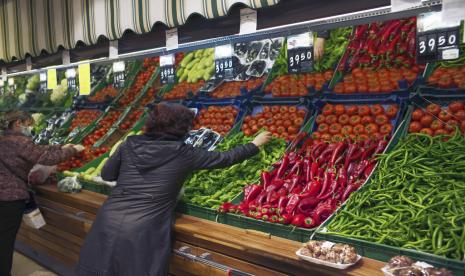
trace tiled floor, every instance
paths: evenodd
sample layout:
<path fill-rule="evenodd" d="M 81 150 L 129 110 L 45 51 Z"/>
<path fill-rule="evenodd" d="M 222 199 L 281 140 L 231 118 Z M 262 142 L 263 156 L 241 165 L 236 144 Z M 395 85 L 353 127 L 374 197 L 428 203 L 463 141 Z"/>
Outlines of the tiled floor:
<path fill-rule="evenodd" d="M 12 276 L 56 276 L 56 274 L 51 272 L 45 268 L 41 266 L 32 260 L 21 254 L 17 252 L 14 253 L 13 263 Z"/>

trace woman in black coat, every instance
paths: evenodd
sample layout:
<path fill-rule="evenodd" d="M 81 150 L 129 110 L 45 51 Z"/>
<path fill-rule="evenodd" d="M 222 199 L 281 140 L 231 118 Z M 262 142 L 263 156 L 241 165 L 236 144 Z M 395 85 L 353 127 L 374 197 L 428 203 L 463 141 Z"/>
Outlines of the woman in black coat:
<path fill-rule="evenodd" d="M 197 170 L 227 167 L 251 157 L 259 152 L 259 147 L 270 140 L 272 134 L 266 133 L 259 134 L 252 143 L 240 146 L 226 152 L 211 152 L 184 144 L 183 139 L 193 125 L 194 113 L 184 106 L 158 104 L 150 114 L 146 122 L 146 134 L 139 136 L 131 136 L 117 150 L 106 163 L 102 170 L 102 178 L 107 181 L 118 181 L 111 194 L 100 209 L 82 248 L 77 268 L 78 275 L 97 275 L 101 276 L 130 275 L 167 275 L 171 251 L 172 235 L 171 229 L 174 222 L 174 212 L 177 202 L 177 197 L 186 178 L 190 173 Z"/>

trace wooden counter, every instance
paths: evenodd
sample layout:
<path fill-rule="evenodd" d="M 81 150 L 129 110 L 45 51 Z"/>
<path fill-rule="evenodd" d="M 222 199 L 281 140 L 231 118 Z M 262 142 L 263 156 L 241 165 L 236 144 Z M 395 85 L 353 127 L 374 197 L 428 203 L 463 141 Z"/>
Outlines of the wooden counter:
<path fill-rule="evenodd" d="M 257 275 L 339 275 L 343 274 L 352 275 L 382 275 L 380 268 L 385 264 L 375 260 L 364 258 L 355 266 L 345 272 L 305 262 L 298 259 L 294 252 L 301 246 L 298 242 L 272 236 L 259 232 L 242 229 L 185 215 L 178 215 L 175 227 L 176 243 L 174 249 L 182 247 L 189 248 L 191 253 L 196 256 L 209 252 L 210 260 L 241 271 Z M 36 230 L 23 225 L 18 233 L 18 240 L 36 251 L 55 259 L 70 267 L 76 263 L 79 255 L 79 250 L 100 206 L 105 200 L 107 196 L 83 190 L 80 194 L 60 194 L 54 186 L 40 186 L 38 190 L 37 199 L 47 223 L 42 229 Z M 227 275 L 227 272 L 174 254 L 170 266 L 170 272 L 174 275 Z"/>

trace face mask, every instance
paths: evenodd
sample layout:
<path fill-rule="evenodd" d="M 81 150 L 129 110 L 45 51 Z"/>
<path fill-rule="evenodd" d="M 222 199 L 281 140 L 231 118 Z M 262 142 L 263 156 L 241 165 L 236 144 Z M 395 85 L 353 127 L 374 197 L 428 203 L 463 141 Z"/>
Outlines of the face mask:
<path fill-rule="evenodd" d="M 32 127 L 30 126 L 21 126 L 21 133 L 26 136 L 31 137 L 32 135 Z"/>

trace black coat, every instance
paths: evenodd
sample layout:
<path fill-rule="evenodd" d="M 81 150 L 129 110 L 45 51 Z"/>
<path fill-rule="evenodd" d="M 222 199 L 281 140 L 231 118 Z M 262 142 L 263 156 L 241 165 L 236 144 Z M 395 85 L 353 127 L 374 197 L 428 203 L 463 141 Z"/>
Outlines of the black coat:
<path fill-rule="evenodd" d="M 147 275 L 167 275 L 171 249 L 172 235 L 171 228 L 174 222 L 174 210 L 177 202 L 177 197 L 186 178 L 190 173 L 196 170 L 226 167 L 242 161 L 258 153 L 258 148 L 252 144 L 247 144 L 226 152 L 210 152 L 186 145 L 176 137 L 164 135 L 153 137 L 143 135 L 129 137 L 106 163 L 101 173 L 103 179 L 109 181 L 118 181 L 107 200 L 100 209 L 89 233 L 81 250 L 77 270 L 78 275 L 97 275 L 101 276 L 130 275 L 142 276 Z"/>

